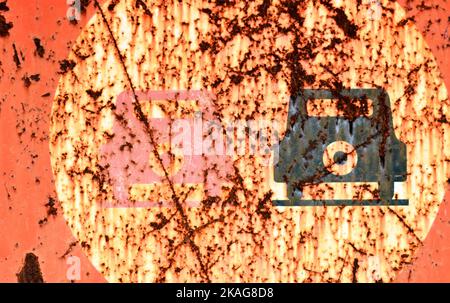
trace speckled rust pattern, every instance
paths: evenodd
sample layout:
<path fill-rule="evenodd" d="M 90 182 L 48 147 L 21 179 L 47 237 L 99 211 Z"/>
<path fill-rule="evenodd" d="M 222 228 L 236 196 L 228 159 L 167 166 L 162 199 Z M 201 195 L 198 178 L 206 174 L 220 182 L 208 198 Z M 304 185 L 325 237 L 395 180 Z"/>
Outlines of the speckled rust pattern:
<path fill-rule="evenodd" d="M 448 96 L 431 51 L 399 5 L 390 1 L 381 1 L 381 16 L 377 17 L 369 3 L 348 1 L 264 1 L 251 2 L 227 1 L 107 1 L 101 6 L 95 1 L 98 11 L 78 38 L 69 56 L 61 65 L 61 77 L 52 110 L 50 148 L 57 192 L 66 220 L 95 267 L 110 281 L 391 281 L 402 266 L 412 261 L 413 254 L 430 229 L 444 194 L 445 181 L 449 178 L 450 138 Z M 278 208 L 272 206 L 271 198 L 284 193 L 273 181 L 272 167 L 264 167 L 262 159 L 249 154 L 233 158 L 234 171 L 219 197 L 205 197 L 200 208 L 188 208 L 183 203 L 183 193 L 175 190 L 168 180 L 161 185 L 174 202 L 174 208 L 103 208 L 97 203 L 113 197 L 106 170 L 100 164 L 99 150 L 113 134 L 114 108 L 117 96 L 124 91 L 187 89 L 204 89 L 215 93 L 216 116 L 220 121 L 262 119 L 280 121 L 278 131 L 284 135 L 289 95 L 301 88 L 382 87 L 389 92 L 397 137 L 408 145 L 408 180 L 398 191 L 410 199 L 409 207 L 342 207 Z M 136 101 L 134 109 L 145 125 L 145 103 Z M 334 188 L 326 191 L 339 194 L 346 188 Z M 146 140 L 152 141 L 152 132 L 149 128 Z M 363 196 L 371 189 L 358 189 Z"/>

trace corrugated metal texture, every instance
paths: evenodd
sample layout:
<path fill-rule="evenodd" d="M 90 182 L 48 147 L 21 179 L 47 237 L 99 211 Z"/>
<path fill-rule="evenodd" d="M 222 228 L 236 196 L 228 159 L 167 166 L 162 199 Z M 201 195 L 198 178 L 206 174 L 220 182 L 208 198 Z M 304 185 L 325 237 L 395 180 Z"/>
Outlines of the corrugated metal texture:
<path fill-rule="evenodd" d="M 173 2 L 121 1 L 105 3 L 102 7 L 104 18 L 98 13 L 79 37 L 68 59 L 75 64 L 61 78 L 53 108 L 50 146 L 57 191 L 66 219 L 95 266 L 111 281 L 355 281 L 392 280 L 402 264 L 410 262 L 416 248 L 426 236 L 443 198 L 445 182 L 449 176 L 448 164 L 450 153 L 445 148 L 450 138 L 448 124 L 441 122 L 449 116 L 447 94 L 431 52 L 400 6 L 386 1 L 381 8 L 386 17 L 379 19 L 371 17 L 368 4 L 357 7 L 350 1 L 315 2 L 307 1 L 301 3 L 273 1 L 207 3 L 200 1 Z M 279 132 L 284 133 L 289 95 L 301 87 L 334 88 L 340 85 L 347 87 L 384 87 L 390 94 L 397 137 L 408 145 L 408 181 L 404 189 L 410 201 L 410 207 L 352 207 L 274 208 L 269 198 L 274 188 L 271 169 L 263 166 L 261 160 L 249 155 L 234 158 L 235 174 L 220 200 L 210 206 L 206 203 L 200 208 L 150 208 L 104 209 L 96 203 L 113 196 L 98 164 L 100 146 L 106 143 L 113 124 L 113 105 L 121 92 L 133 89 L 144 90 L 205 89 L 214 91 L 221 121 L 259 119 L 281 121 Z"/>

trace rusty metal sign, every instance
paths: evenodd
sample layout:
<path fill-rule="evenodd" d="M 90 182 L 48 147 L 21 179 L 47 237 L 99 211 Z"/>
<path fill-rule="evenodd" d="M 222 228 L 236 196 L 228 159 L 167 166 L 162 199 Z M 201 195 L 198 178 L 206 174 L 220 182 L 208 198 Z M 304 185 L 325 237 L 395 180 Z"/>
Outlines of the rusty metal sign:
<path fill-rule="evenodd" d="M 17 18 L 35 5 L 7 1 L 0 3 L 1 87 L 5 93 L 0 101 L 2 166 L 2 227 L 1 266 L 8 269 L 0 274 L 0 280 L 25 282 L 66 281 L 151 282 L 353 282 L 430 281 L 449 278 L 447 264 L 440 265 L 440 274 L 426 270 L 448 247 L 448 185 L 450 174 L 450 102 L 448 98 L 448 4 L 386 1 L 295 1 L 273 0 L 249 1 L 140 1 L 130 0 L 41 2 L 39 14 L 19 24 Z M 42 33 L 28 33 L 26 24 L 48 25 Z"/>

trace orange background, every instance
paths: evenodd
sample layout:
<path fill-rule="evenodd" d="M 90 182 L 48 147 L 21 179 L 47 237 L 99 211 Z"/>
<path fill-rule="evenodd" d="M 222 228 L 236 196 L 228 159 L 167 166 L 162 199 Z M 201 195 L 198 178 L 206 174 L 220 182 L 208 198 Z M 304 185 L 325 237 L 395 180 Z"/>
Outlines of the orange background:
<path fill-rule="evenodd" d="M 66 0 L 8 0 L 10 11 L 2 13 L 8 21 L 14 22 L 9 37 L 0 38 L 0 210 L 0 282 L 17 282 L 16 274 L 21 270 L 26 252 L 32 252 L 38 256 L 45 282 L 68 282 L 66 275 L 68 267 L 64 256 L 70 248 L 68 255 L 78 256 L 81 261 L 81 282 L 102 282 L 106 281 L 96 270 L 82 252 L 79 244 L 72 244 L 76 241 L 62 216 L 62 211 L 57 203 L 58 215 L 49 217 L 47 223 L 39 226 L 39 221 L 47 217 L 47 209 L 45 205 L 50 197 L 56 198 L 52 177 L 48 141 L 48 135 L 51 105 L 58 79 L 59 61 L 64 59 L 69 52 L 71 45 L 95 10 L 91 3 L 78 25 L 70 24 L 66 18 L 67 9 Z M 434 224 L 422 247 L 417 250 L 415 262 L 404 268 L 397 278 L 397 282 L 450 282 L 450 187 L 446 194 Z M 450 62 L 449 58 L 450 34 L 449 22 L 450 2 L 428 1 L 426 5 L 433 8 L 420 11 L 417 6 L 423 1 L 398 1 L 407 9 L 409 18 L 414 15 L 418 29 L 423 33 L 436 58 L 448 89 L 450 89 Z M 40 38 L 46 51 L 43 59 L 35 55 L 34 37 Z M 40 74 L 40 81 L 32 83 L 29 89 L 25 87 L 21 77 L 25 75 Z M 19 54 L 22 52 L 24 59 L 20 58 L 22 67 L 17 69 L 13 59 L 13 42 Z M 40 97 L 47 93 L 51 94 L 47 97 Z"/>

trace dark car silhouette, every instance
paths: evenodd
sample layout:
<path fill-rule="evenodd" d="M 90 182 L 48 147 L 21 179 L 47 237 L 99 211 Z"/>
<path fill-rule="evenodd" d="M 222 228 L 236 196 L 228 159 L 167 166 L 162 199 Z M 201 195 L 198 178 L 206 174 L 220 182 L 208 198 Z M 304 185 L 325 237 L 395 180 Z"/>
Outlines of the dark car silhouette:
<path fill-rule="evenodd" d="M 276 182 L 287 183 L 288 198 L 295 200 L 301 199 L 302 193 L 302 186 L 326 182 L 379 182 L 379 200 L 389 204 L 394 195 L 394 182 L 406 181 L 407 171 L 407 164 L 406 145 L 398 140 L 394 132 L 389 96 L 385 90 L 379 88 L 369 89 L 318 90 L 308 89 L 301 90 L 296 96 L 291 97 L 289 107 L 287 131 L 279 146 L 279 160 L 275 165 L 274 177 Z M 325 150 L 332 142 L 343 141 L 354 147 L 358 160 L 354 168 L 347 174 L 343 175 L 335 174 L 326 167 L 323 160 Z M 341 106 L 343 114 L 338 116 L 309 116 L 307 110 L 307 101 L 331 99 L 337 100 L 338 107 Z M 362 100 L 361 104 L 368 100 L 372 101 L 372 112 L 369 116 L 367 111 L 363 113 L 351 105 L 354 100 Z M 338 164 L 347 162 L 348 153 L 338 152 L 333 156 L 333 161 Z"/>

